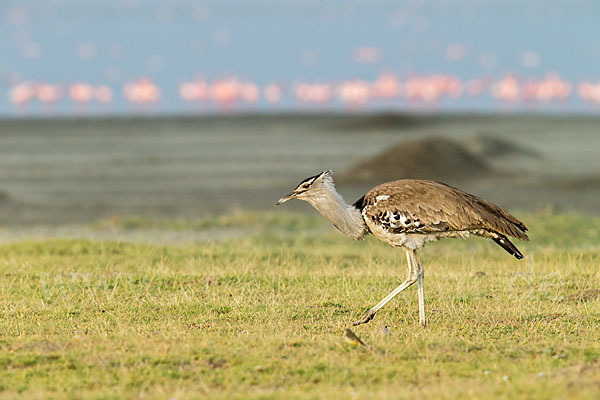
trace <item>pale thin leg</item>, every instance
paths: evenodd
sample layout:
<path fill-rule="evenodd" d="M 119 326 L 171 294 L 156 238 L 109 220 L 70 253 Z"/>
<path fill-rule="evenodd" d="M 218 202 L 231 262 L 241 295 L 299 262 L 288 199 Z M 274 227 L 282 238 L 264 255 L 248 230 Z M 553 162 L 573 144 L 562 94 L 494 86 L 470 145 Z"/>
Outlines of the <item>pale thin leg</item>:
<path fill-rule="evenodd" d="M 414 263 L 416 269 L 418 288 L 418 293 L 419 315 L 419 321 L 422 326 L 426 327 L 425 305 L 424 300 L 424 269 L 420 260 L 417 254 L 416 250 L 413 251 Z"/>
<path fill-rule="evenodd" d="M 411 254 L 411 250 L 406 250 L 406 255 L 408 263 L 408 275 L 407 279 L 403 282 L 395 289 L 385 297 L 378 303 L 366 312 L 363 315 L 360 320 L 353 323 L 354 326 L 369 322 L 381 308 L 401 292 L 415 283 L 418 279 L 417 271 L 416 271 Z"/>

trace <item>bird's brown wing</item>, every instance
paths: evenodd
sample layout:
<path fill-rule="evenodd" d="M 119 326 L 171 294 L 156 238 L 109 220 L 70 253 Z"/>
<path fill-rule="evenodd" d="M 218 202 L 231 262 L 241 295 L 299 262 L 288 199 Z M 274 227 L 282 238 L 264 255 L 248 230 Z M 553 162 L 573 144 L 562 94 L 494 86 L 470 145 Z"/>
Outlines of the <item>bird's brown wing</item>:
<path fill-rule="evenodd" d="M 526 233 L 527 228 L 523 223 L 499 207 L 480 198 L 445 184 L 431 181 L 408 179 L 385 183 L 374 188 L 370 191 L 360 200 L 364 217 L 383 226 L 393 233 L 433 233 L 437 232 L 486 230 L 522 239 L 529 240 Z"/>

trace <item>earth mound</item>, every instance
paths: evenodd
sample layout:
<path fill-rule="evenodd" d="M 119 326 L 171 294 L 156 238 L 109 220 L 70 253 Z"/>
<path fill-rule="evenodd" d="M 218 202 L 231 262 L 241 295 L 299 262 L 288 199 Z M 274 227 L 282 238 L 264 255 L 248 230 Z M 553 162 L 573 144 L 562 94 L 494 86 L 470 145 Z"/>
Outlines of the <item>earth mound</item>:
<path fill-rule="evenodd" d="M 470 151 L 473 154 L 485 158 L 494 158 L 510 156 L 527 156 L 536 158 L 540 156 L 536 151 L 497 137 L 485 134 L 481 134 L 466 138 L 463 142 L 466 150 Z"/>
<path fill-rule="evenodd" d="M 369 159 L 362 161 L 340 174 L 337 178 L 338 182 L 353 183 L 375 183 L 406 178 L 425 179 L 450 182 L 494 176 L 495 172 L 488 166 L 484 159 L 473 154 L 460 143 L 444 137 L 429 137 L 420 139 L 403 142 Z"/>
<path fill-rule="evenodd" d="M 342 121 L 337 122 L 332 125 L 332 128 L 336 130 L 352 131 L 377 130 L 400 129 L 430 123 L 429 119 L 416 115 L 389 113 L 380 113 L 382 114 L 365 115 L 349 116 Z"/>

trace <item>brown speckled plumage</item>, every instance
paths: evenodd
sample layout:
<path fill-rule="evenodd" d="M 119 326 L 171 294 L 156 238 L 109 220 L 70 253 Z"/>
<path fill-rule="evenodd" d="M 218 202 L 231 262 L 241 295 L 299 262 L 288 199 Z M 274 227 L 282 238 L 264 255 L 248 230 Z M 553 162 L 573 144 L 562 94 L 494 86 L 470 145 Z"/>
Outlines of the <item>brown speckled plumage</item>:
<path fill-rule="evenodd" d="M 393 233 L 409 233 L 431 234 L 452 231 L 472 231 L 476 234 L 481 231 L 515 237 L 524 240 L 528 240 L 527 227 L 520 221 L 499 207 L 476 196 L 445 184 L 432 181 L 406 179 L 386 183 L 376 186 L 354 204 L 357 208 L 361 209 L 365 220 L 384 225 L 388 224 L 387 216 L 396 216 L 403 215 L 410 219 L 411 224 L 397 224 L 393 227 L 387 228 Z"/>

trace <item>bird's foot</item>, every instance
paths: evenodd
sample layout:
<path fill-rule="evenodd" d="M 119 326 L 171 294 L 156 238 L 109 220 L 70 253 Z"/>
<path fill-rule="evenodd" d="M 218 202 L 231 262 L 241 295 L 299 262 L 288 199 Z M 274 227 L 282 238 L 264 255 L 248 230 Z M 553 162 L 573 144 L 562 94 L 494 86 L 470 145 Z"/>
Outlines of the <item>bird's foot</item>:
<path fill-rule="evenodd" d="M 353 326 L 357 326 L 361 324 L 367 323 L 373 319 L 375 315 L 375 311 L 374 313 L 370 308 L 368 311 L 364 313 L 360 320 L 353 322 Z"/>

